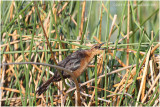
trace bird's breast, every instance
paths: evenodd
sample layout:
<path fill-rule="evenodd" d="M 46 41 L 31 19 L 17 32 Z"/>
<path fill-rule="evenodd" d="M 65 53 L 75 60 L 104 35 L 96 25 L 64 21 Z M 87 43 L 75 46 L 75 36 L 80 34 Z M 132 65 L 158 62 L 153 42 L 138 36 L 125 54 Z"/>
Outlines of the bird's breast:
<path fill-rule="evenodd" d="M 76 78 L 80 76 L 87 67 L 90 62 L 93 58 L 95 56 L 88 56 L 86 57 L 81 60 L 80 67 L 75 71 L 73 73 L 76 77 Z"/>

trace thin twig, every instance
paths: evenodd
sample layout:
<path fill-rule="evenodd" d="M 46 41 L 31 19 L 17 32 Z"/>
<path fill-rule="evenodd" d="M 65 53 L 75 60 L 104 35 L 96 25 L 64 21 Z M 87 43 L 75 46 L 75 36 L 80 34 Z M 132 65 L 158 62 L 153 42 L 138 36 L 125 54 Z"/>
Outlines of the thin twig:
<path fill-rule="evenodd" d="M 21 40 L 15 40 L 17 41 L 10 42 L 10 45 L 17 43 L 21 42 L 19 41 Z M 5 46 L 9 46 L 9 43 L 5 43 L 7 44 L 0 45 L 0 49 L 1 48 Z M 29 38 L 26 38 L 22 39 L 22 41 L 25 41 L 31 39 Z"/>
<path fill-rule="evenodd" d="M 37 11 L 38 16 L 40 21 L 41 27 L 42 25 L 43 32 L 47 42 L 47 44 L 50 50 L 51 54 L 51 58 L 57 66 L 56 58 L 55 60 L 52 50 L 52 49 L 48 40 L 47 34 L 46 33 L 42 22 L 40 16 L 37 6 L 36 2 L 34 0 L 35 7 Z"/>
<path fill-rule="evenodd" d="M 111 101 L 110 100 L 106 100 L 98 97 L 98 101 L 99 100 L 111 103 Z M 83 95 L 83 96 L 92 97 L 91 95 L 81 92 L 79 93 Z"/>
<path fill-rule="evenodd" d="M 77 23 L 71 15 L 69 14 L 70 17 L 74 24 L 77 26 Z"/>
<path fill-rule="evenodd" d="M 20 91 L 16 89 L 13 89 L 4 87 L 0 87 L 1 90 L 5 90 L 13 92 L 20 93 Z M 34 93 L 30 93 L 31 96 L 34 96 Z M 21 91 L 23 92 L 21 93 L 25 95 L 25 91 Z"/>
<path fill-rule="evenodd" d="M 64 9 L 65 9 L 68 4 L 68 2 L 66 2 L 63 6 L 58 12 L 59 15 Z"/>
<path fill-rule="evenodd" d="M 126 38 L 128 34 L 123 37 L 124 38 L 119 39 L 118 43 L 119 43 Z M 134 32 L 130 31 L 129 34 L 130 35 Z"/>
<path fill-rule="evenodd" d="M 132 96 L 130 94 L 126 93 L 116 93 L 114 94 L 109 95 L 106 97 L 112 97 L 116 95 L 123 95 L 121 94 L 126 95 L 132 98 Z"/>
<path fill-rule="evenodd" d="M 112 93 L 114 93 L 114 94 L 109 95 L 106 97 L 111 97 L 117 95 L 119 95 L 120 94 L 120 95 L 124 93 L 116 93 L 115 93 L 114 92 L 100 88 L 97 87 L 97 89 L 106 91 Z M 123 94 L 127 95 L 132 98 L 132 96 L 130 94 L 126 93 Z M 95 86 L 88 86 L 91 87 L 95 88 Z"/>

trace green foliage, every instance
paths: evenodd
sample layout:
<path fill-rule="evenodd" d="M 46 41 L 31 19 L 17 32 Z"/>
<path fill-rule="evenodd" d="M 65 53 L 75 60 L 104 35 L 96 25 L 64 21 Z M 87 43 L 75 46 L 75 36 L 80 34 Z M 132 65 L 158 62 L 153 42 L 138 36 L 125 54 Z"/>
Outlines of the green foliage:
<path fill-rule="evenodd" d="M 130 105 L 134 106 L 136 103 L 138 92 L 136 94 L 137 84 L 137 76 L 144 74 L 139 74 L 143 60 L 144 61 L 149 49 L 152 45 L 155 46 L 159 43 L 159 1 L 130 1 L 130 14 L 127 13 L 128 5 L 127 6 L 128 1 L 117 1 L 119 2 L 111 1 L 86 1 L 84 17 L 82 17 L 83 1 L 37 1 L 38 9 L 42 21 L 55 57 L 58 62 L 63 59 L 71 53 L 80 48 L 83 49 L 90 49 L 89 44 L 93 44 L 97 43 L 94 37 L 98 38 L 101 33 L 101 42 L 107 43 L 102 47 L 110 48 L 123 49 L 123 51 L 115 50 L 112 57 L 107 50 L 103 56 L 103 68 L 101 74 L 96 74 L 99 64 L 97 55 L 95 62 L 95 68 L 88 68 L 88 78 L 87 80 L 86 73 L 79 78 L 80 83 L 88 80 L 94 77 L 96 81 L 89 84 L 92 87 L 85 87 L 86 94 L 92 94 L 94 89 L 96 93 L 93 99 L 92 105 L 101 106 L 111 105 L 130 106 Z M 31 1 L 1 1 L 1 63 L 18 62 L 33 62 L 48 63 L 53 64 L 50 60 L 51 55 L 48 47 L 46 41 L 34 3 Z M 38 97 L 33 94 L 38 86 L 43 83 L 42 80 L 47 80 L 50 76 L 48 71 L 50 70 L 54 72 L 55 70 L 48 67 L 40 66 L 28 65 L 15 65 L 6 67 L 5 71 L 3 87 L 7 87 L 11 89 L 15 89 L 20 92 L 8 91 L 3 91 L 2 98 L 7 100 L 2 101 L 2 105 L 7 106 L 11 105 L 15 106 L 10 99 L 18 97 L 21 103 L 17 106 L 36 106 L 40 104 L 45 105 L 56 105 L 60 104 L 56 99 L 61 96 L 55 97 L 59 93 L 56 86 L 50 86 L 48 90 L 44 95 L 44 100 L 47 102 L 43 102 L 42 97 Z M 129 53 L 129 65 L 136 64 L 136 74 L 133 79 L 133 83 L 127 88 L 128 81 L 132 78 L 127 77 L 122 91 L 116 92 L 116 98 L 120 98 L 117 104 L 115 97 L 106 97 L 114 93 L 106 91 L 107 90 L 114 92 L 117 88 L 113 85 L 120 82 L 127 71 L 124 70 L 118 74 L 113 74 L 102 79 L 101 80 L 100 84 L 97 83 L 99 75 L 106 74 L 113 71 L 113 70 L 121 68 L 122 65 L 117 61 L 118 57 L 125 65 L 126 61 L 126 50 L 128 44 L 129 48 L 138 53 Z M 119 42 L 127 33 L 127 20 L 129 14 L 129 31 L 133 31 L 129 39 L 129 44 L 126 43 L 127 37 L 120 42 Z M 158 93 L 157 87 L 148 104 L 146 100 L 145 105 L 154 105 L 158 98 L 155 93 Z M 115 13 L 117 16 L 116 25 L 114 26 L 110 40 L 108 39 Z M 72 102 L 67 95 L 64 106 L 71 106 Z M 111 100 L 111 103 L 99 100 L 98 98 L 102 98 L 106 100 Z M 125 96 L 125 93 L 131 94 L 132 98 Z M 90 100 L 86 99 L 85 102 L 88 106 Z M 158 50 L 155 50 L 154 54 L 158 55 Z M 148 82 L 145 87 L 150 88 Z M 102 25 L 100 23 L 102 13 Z M 148 74 L 150 74 L 151 70 L 148 70 Z M 141 104 L 141 100 L 139 100 L 138 104 Z M 153 31 L 153 39 L 152 36 L 151 31 Z M 128 73 L 131 74 L 131 68 Z M 144 52 L 143 56 L 140 52 Z M 79 37 L 81 32 L 83 34 Z M 74 99 L 74 93 L 72 93 L 73 97 Z M 82 31 L 80 30 L 83 25 Z M 94 64 L 92 60 L 91 64 Z"/>

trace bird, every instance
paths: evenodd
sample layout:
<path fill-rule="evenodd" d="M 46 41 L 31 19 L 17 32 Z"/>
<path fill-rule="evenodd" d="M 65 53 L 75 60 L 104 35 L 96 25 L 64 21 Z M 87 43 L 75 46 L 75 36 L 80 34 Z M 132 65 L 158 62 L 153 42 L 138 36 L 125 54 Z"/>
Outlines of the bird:
<path fill-rule="evenodd" d="M 100 43 L 102 44 L 97 44 L 93 45 L 90 49 L 80 50 L 78 50 L 74 52 L 68 56 L 63 60 L 58 63 L 57 65 L 64 68 L 69 70 L 72 71 L 72 72 L 77 79 L 85 70 L 90 62 L 91 62 L 95 55 L 101 54 L 104 49 L 105 48 L 101 48 L 101 46 L 105 43 Z M 37 87 L 36 94 L 40 95 L 46 91 L 51 83 L 53 82 L 57 82 L 61 80 L 61 77 L 59 73 L 58 74 L 58 70 L 56 70 L 53 76 L 45 82 L 39 87 L 38 88 Z M 63 71 L 60 71 L 64 79 L 72 77 L 70 75 Z"/>

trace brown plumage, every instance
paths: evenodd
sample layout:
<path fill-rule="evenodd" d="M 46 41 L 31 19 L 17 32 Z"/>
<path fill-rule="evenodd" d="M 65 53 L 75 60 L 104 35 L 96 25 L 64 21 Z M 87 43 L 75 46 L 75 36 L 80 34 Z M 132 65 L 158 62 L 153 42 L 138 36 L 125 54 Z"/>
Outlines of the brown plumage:
<path fill-rule="evenodd" d="M 65 58 L 65 59 L 58 63 L 58 67 L 59 66 L 63 67 L 72 71 L 76 78 L 78 78 L 86 68 L 87 66 L 91 61 L 94 57 L 96 55 L 101 53 L 102 52 L 102 48 L 101 47 L 104 43 L 100 44 L 97 44 L 92 46 L 91 49 L 87 50 L 79 50 L 71 54 Z M 56 70 L 54 74 L 54 76 L 53 76 L 39 87 L 38 88 L 36 92 L 39 96 L 40 95 L 47 90 L 51 82 L 57 82 L 61 80 L 61 76 L 59 74 L 57 70 Z M 70 75 L 63 71 L 60 71 L 64 79 L 69 78 L 70 78 Z"/>

